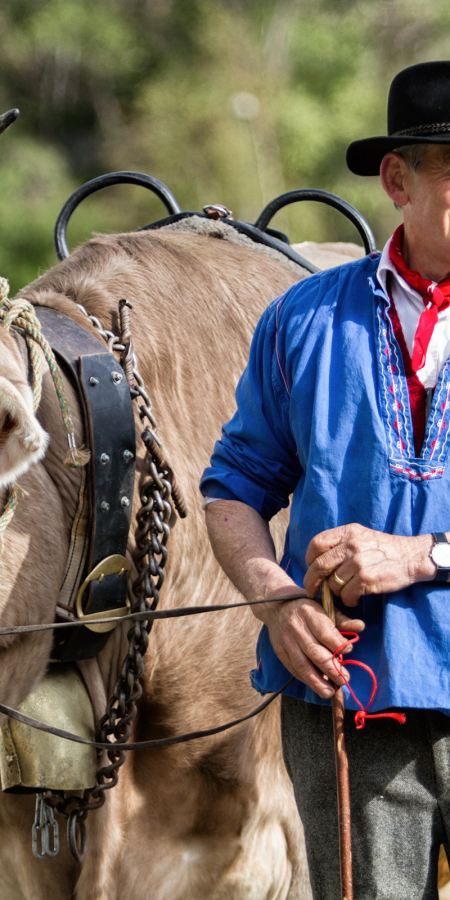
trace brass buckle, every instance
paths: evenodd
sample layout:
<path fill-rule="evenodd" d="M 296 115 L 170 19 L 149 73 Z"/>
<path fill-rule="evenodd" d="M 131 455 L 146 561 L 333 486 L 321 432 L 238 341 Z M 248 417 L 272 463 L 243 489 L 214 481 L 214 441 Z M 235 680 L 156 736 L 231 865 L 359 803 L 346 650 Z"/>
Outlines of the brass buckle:
<path fill-rule="evenodd" d="M 129 612 L 130 606 L 128 599 L 126 607 L 106 610 L 85 615 L 82 606 L 82 601 L 83 595 L 89 583 L 95 580 L 102 581 L 105 576 L 113 574 L 122 575 L 125 571 L 128 577 L 131 570 L 131 563 L 122 555 L 116 554 L 105 558 L 90 572 L 80 587 L 77 593 L 75 606 L 78 617 L 89 630 L 100 633 L 104 633 L 113 630 L 118 622 L 99 624 L 100 625 L 91 624 L 97 619 L 111 618 L 125 615 Z"/>

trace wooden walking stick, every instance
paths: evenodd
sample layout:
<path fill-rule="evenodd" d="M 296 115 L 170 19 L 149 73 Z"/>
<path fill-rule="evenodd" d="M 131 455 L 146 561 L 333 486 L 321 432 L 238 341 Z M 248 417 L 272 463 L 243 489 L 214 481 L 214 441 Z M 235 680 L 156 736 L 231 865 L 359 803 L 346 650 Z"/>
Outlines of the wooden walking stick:
<path fill-rule="evenodd" d="M 348 758 L 345 737 L 345 729 L 344 714 L 345 710 L 343 689 L 341 687 L 336 690 L 332 700 L 332 712 L 337 782 L 338 817 L 340 864 L 341 896 L 342 900 L 353 900 L 352 869 L 351 831 L 350 794 L 349 783 Z M 322 584 L 322 607 L 335 624 L 335 610 L 333 596 L 326 580 Z"/>

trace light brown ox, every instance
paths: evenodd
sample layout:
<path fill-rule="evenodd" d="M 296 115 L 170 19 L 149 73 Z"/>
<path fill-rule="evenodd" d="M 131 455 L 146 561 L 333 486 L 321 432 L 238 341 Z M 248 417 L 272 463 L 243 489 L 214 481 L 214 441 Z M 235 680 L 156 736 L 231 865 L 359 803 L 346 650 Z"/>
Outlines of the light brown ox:
<path fill-rule="evenodd" d="M 274 704 L 263 716 L 220 736 L 158 751 L 133 752 L 121 770 L 118 787 L 108 793 L 106 806 L 88 816 L 88 852 L 82 868 L 71 862 L 64 836 L 58 858 L 36 862 L 30 851 L 35 797 L 0 795 L 0 900 L 140 900 L 279 900 L 310 897 L 301 830 L 280 752 L 278 710 Z M 252 330 L 266 303 L 295 280 L 295 274 L 250 249 L 197 235 L 145 233 L 94 238 L 22 293 L 35 304 L 58 308 L 90 329 L 76 302 L 100 318 L 105 327 L 117 330 L 117 303 L 122 296 L 132 301 L 133 338 L 144 380 L 153 400 L 161 438 L 187 500 L 189 517 L 176 523 L 169 544 L 170 559 L 161 598 L 164 607 L 234 601 L 237 597 L 217 566 L 208 547 L 197 485 L 221 425 L 232 413 L 234 386 L 244 365 Z M 18 481 L 27 494 L 21 497 L 15 517 L 7 528 L 0 564 L 0 626 L 52 621 L 67 553 L 69 530 L 75 511 L 79 474 L 62 466 L 66 445 L 56 396 L 47 370 L 38 418 L 51 439 L 44 459 L 43 437 L 34 418 L 23 364 L 13 338 L 0 328 L 0 479 L 17 465 L 26 469 Z M 244 714 L 259 702 L 249 683 L 258 626 L 248 609 L 157 623 L 151 635 L 134 739 L 147 739 L 216 726 Z M 16 708 L 44 674 L 50 653 L 49 634 L 1 639 L 0 700 Z M 83 664 L 83 671 L 95 703 L 96 715 L 101 715 L 126 651 L 126 626 L 116 630 L 98 660 Z M 74 392 L 68 387 L 71 406 L 77 420 L 78 443 L 83 441 Z M 275 535 L 280 545 L 282 526 L 274 524 Z"/>

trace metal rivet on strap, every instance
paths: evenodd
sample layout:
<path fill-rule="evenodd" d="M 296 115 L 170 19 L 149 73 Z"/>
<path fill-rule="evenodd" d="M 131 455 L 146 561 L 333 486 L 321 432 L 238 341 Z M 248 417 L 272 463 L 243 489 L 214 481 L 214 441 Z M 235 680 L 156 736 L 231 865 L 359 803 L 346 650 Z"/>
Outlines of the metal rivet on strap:
<path fill-rule="evenodd" d="M 105 501 L 102 501 L 101 506 L 101 510 L 105 512 L 110 510 L 110 504 Z"/>
<path fill-rule="evenodd" d="M 132 460 L 134 455 L 131 451 L 127 449 L 123 453 L 123 457 L 126 462 L 128 462 Z"/>
<path fill-rule="evenodd" d="M 102 453 L 100 456 L 100 462 L 102 465 L 106 465 L 110 460 L 110 458 L 108 454 L 106 453 Z"/>
<path fill-rule="evenodd" d="M 113 371 L 111 375 L 112 380 L 115 384 L 119 384 L 122 381 L 123 377 L 123 373 L 117 371 Z"/>
<path fill-rule="evenodd" d="M 99 380 L 97 377 L 93 376 L 92 375 L 89 379 L 89 383 L 93 386 L 99 384 Z"/>
<path fill-rule="evenodd" d="M 124 509 L 125 508 L 129 507 L 130 503 L 130 501 L 128 497 L 124 496 L 121 499 L 121 505 Z"/>

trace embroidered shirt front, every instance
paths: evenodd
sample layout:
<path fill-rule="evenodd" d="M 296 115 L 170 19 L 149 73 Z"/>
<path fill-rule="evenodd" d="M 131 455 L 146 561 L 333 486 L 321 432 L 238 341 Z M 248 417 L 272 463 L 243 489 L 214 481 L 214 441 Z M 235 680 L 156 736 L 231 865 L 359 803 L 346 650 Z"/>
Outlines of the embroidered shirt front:
<path fill-rule="evenodd" d="M 421 295 L 410 286 L 398 272 L 393 263 L 389 258 L 390 237 L 383 249 L 377 273 L 379 282 L 386 293 L 388 288 L 387 280 L 390 279 L 390 288 L 410 356 L 412 356 L 415 335 L 424 306 Z M 426 389 L 435 387 L 443 364 L 450 354 L 450 307 L 438 312 L 438 320 L 428 347 L 424 366 L 415 373 Z"/>

